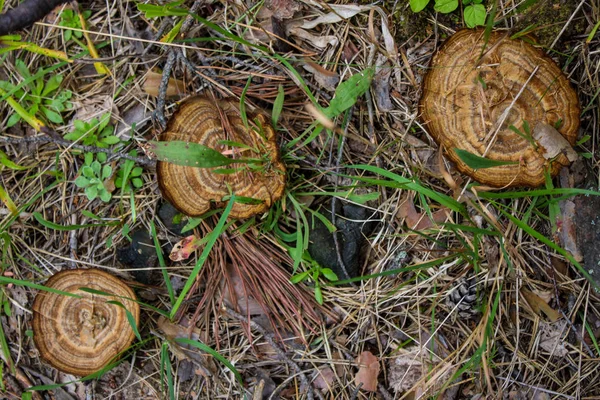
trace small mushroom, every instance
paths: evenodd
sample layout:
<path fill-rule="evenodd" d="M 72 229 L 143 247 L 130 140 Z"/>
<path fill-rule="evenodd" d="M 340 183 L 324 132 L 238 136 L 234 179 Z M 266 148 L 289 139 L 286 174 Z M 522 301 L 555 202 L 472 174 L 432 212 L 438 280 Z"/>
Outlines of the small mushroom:
<path fill-rule="evenodd" d="M 544 171 L 546 167 L 555 176 L 562 166 L 570 164 L 568 158 L 562 153 L 550 160 L 544 157 L 544 149 L 532 136 L 533 127 L 539 124 L 558 126 L 558 130 L 572 146 L 578 134 L 580 109 L 577 94 L 558 66 L 543 52 L 524 40 L 510 39 L 506 33 L 492 32 L 487 43 L 482 30 L 470 30 L 464 29 L 449 38 L 434 56 L 424 80 L 420 108 L 422 119 L 431 135 L 447 152 L 448 157 L 454 162 L 459 170 L 482 184 L 497 187 L 522 186 L 540 186 L 544 181 Z M 455 148 L 465 150 L 480 157 L 512 163 L 507 165 L 475 170 L 467 166 L 455 152 Z M 515 127 L 522 135 L 514 133 Z"/>
<path fill-rule="evenodd" d="M 135 294 L 124 282 L 106 272 L 96 269 L 77 269 L 58 272 L 48 279 L 45 287 L 76 294 L 80 297 L 73 297 L 46 291 L 40 291 L 33 302 L 33 322 L 34 342 L 42 358 L 58 370 L 75 375 L 84 376 L 99 371 L 124 350 L 128 348 L 135 336 L 124 309 L 118 305 L 109 303 L 110 299 L 119 302 L 132 314 L 137 325 L 139 318 L 139 305 L 131 299 L 135 299 Z M 79 289 L 87 288 L 114 295 L 115 297 L 93 294 Z"/>
<path fill-rule="evenodd" d="M 210 209 L 211 205 L 222 206 L 224 197 L 232 193 L 238 196 L 257 200 L 249 203 L 235 202 L 229 215 L 234 218 L 246 218 L 264 212 L 283 195 L 285 184 L 285 166 L 280 160 L 275 131 L 263 114 L 247 114 L 248 127 L 243 122 L 238 102 L 232 99 L 215 100 L 202 96 L 194 96 L 182 102 L 178 110 L 171 118 L 164 133 L 160 137 L 161 141 L 183 141 L 201 144 L 234 158 L 263 158 L 263 164 L 254 164 L 259 168 L 250 168 L 251 164 L 237 163 L 225 167 L 230 171 L 224 173 L 217 168 L 195 168 L 162 161 L 157 163 L 158 184 L 164 197 L 180 211 L 189 216 L 200 216 Z M 234 142 L 242 146 L 230 145 Z"/>

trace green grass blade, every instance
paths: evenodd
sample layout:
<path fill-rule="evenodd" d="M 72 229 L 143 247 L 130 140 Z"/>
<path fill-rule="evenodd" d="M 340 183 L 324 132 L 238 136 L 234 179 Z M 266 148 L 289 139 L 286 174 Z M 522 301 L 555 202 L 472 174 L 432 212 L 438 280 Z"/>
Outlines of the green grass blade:
<path fill-rule="evenodd" d="M 221 234 L 226 222 L 228 216 L 232 208 L 235 201 L 235 196 L 232 195 L 216 226 L 208 237 L 208 241 L 201 254 L 198 261 L 194 267 L 179 296 L 175 302 L 172 310 L 170 314 L 170 320 L 174 317 L 185 297 L 191 288 L 196 278 L 207 259 L 210 252 L 216 241 Z"/>
<path fill-rule="evenodd" d="M 241 375 L 237 370 L 228 360 L 215 350 L 208 346 L 204 344 L 190 339 L 184 338 L 175 338 L 174 341 L 178 343 L 189 345 L 197 348 L 200 350 L 212 355 L 219 361 L 227 367 L 234 375 L 239 384 L 243 386 L 243 381 Z"/>

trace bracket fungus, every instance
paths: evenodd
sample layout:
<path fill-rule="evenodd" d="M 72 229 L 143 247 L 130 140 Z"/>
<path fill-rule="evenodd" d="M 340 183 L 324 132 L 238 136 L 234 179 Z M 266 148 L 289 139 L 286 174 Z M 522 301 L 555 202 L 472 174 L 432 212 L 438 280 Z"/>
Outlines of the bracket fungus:
<path fill-rule="evenodd" d="M 75 375 L 84 376 L 99 371 L 119 354 L 129 347 L 135 336 L 124 309 L 119 305 L 108 303 L 111 299 L 117 301 L 131 313 L 137 325 L 139 321 L 139 305 L 131 299 L 135 299 L 135 294 L 124 282 L 106 272 L 96 269 L 77 269 L 58 272 L 48 279 L 46 287 L 78 295 L 74 297 L 47 291 L 40 291 L 33 302 L 33 320 L 34 342 L 42 358 L 58 370 Z M 81 291 L 81 287 L 115 295 L 113 297 Z"/>
<path fill-rule="evenodd" d="M 157 162 L 158 183 L 164 197 L 180 211 L 189 216 L 200 216 L 209 210 L 212 204 L 223 205 L 222 199 L 232 193 L 237 196 L 255 199 L 254 202 L 235 202 L 229 216 L 235 218 L 246 218 L 266 211 L 283 195 L 285 184 L 285 166 L 280 160 L 275 131 L 263 114 L 247 114 L 247 125 L 244 124 L 238 102 L 232 99 L 213 100 L 203 96 L 194 96 L 181 103 L 178 110 L 170 119 L 166 129 L 160 137 L 161 141 L 179 141 L 197 143 L 232 157 L 248 156 L 261 158 L 264 162 L 257 164 L 258 168 L 250 168 L 251 165 L 243 162 L 230 164 L 226 173 L 215 168 L 200 168 L 179 165 L 164 161 Z"/>
<path fill-rule="evenodd" d="M 447 40 L 433 57 L 430 68 L 424 79 L 422 96 L 419 105 L 423 121 L 436 142 L 446 149 L 448 157 L 456 164 L 458 170 L 483 184 L 495 187 L 526 186 L 540 186 L 544 181 L 544 172 L 547 168 L 554 177 L 561 167 L 570 164 L 567 156 L 561 153 L 551 158 L 547 157 L 542 144 L 533 135 L 529 127 L 545 126 L 556 127 L 560 133 L 573 146 L 578 133 L 580 111 L 578 97 L 568 80 L 553 60 L 531 44 L 521 39 L 510 39 L 506 33 L 492 32 L 486 44 L 484 30 L 465 30 L 457 32 Z M 487 159 L 502 161 L 504 165 L 478 169 L 470 168 L 458 155 L 454 149 L 460 149 Z"/>

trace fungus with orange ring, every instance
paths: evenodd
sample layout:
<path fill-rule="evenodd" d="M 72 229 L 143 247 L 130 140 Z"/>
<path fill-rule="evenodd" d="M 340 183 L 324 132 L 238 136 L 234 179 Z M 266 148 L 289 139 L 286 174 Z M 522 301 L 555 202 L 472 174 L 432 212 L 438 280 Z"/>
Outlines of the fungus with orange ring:
<path fill-rule="evenodd" d="M 135 336 L 124 309 L 118 305 L 107 302 L 111 300 L 117 301 L 129 311 L 138 324 L 140 311 L 139 306 L 134 300 L 136 295 L 124 282 L 106 272 L 96 269 L 77 269 L 58 272 L 48 279 L 45 286 L 63 292 L 72 293 L 78 296 L 73 297 L 53 292 L 40 291 L 33 302 L 33 323 L 34 341 L 41 357 L 58 370 L 75 375 L 84 376 L 97 372 L 107 365 L 118 355 L 129 347 Z M 86 288 L 110 294 L 115 296 L 105 296 L 84 291 L 80 288 Z"/>
<path fill-rule="evenodd" d="M 248 125 L 244 125 L 238 102 L 231 99 L 215 100 L 202 96 L 194 96 L 181 103 L 178 110 L 171 118 L 164 133 L 160 137 L 161 141 L 180 141 L 197 143 L 233 156 L 248 154 L 252 156 L 263 157 L 265 161 L 263 167 L 250 169 L 248 165 L 241 162 L 229 165 L 227 174 L 215 168 L 200 168 L 179 165 L 161 160 L 157 164 L 158 183 L 164 197 L 180 211 L 189 216 L 199 216 L 208 211 L 211 207 L 224 205 L 222 199 L 232 193 L 237 196 L 255 199 L 258 202 L 235 202 L 229 215 L 234 218 L 246 218 L 267 211 L 271 205 L 283 195 L 285 184 L 285 166 L 280 160 L 275 131 L 263 114 L 252 115 L 248 112 L 247 121 Z M 227 146 L 231 142 L 240 144 L 245 147 Z"/>
<path fill-rule="evenodd" d="M 510 39 L 506 33 L 492 32 L 486 44 L 483 30 L 470 30 L 464 29 L 449 38 L 434 56 L 423 83 L 423 93 L 419 105 L 423 122 L 438 144 L 446 149 L 448 157 L 456 164 L 458 170 L 483 184 L 495 187 L 524 186 L 538 187 L 545 181 L 544 172 L 547 167 L 552 175 L 556 175 L 562 166 L 570 163 L 563 153 L 550 160 L 544 157 L 544 149 L 531 138 L 526 138 L 514 132 L 511 126 L 525 134 L 525 122 L 533 129 L 538 123 L 556 127 L 572 146 L 575 142 L 578 132 L 580 111 L 578 97 L 568 80 L 553 60 L 531 44 L 521 39 Z M 479 156 L 512 164 L 474 170 L 464 163 L 453 149 L 462 149 Z"/>

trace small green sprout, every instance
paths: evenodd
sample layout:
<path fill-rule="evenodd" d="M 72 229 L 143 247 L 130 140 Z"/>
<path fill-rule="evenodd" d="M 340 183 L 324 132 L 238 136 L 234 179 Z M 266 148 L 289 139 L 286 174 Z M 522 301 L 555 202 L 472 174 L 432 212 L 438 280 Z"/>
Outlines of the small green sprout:
<path fill-rule="evenodd" d="M 99 197 L 104 202 L 109 202 L 112 196 L 107 189 L 104 182 L 112 176 L 112 167 L 109 165 L 102 166 L 94 157 L 92 153 L 85 153 L 85 162 L 81 169 L 80 174 L 75 181 L 76 186 L 84 189 L 87 198 L 91 201 Z"/>
<path fill-rule="evenodd" d="M 69 28 L 82 29 L 81 22 L 79 16 L 77 12 L 71 9 L 65 9 L 61 14 L 61 20 L 59 24 L 61 26 Z M 64 32 L 64 37 L 65 41 L 69 41 L 73 35 L 80 40 L 83 36 L 83 33 L 78 30 L 65 29 Z M 87 20 L 91 15 L 91 10 L 87 10 L 82 12 L 83 18 Z"/>

